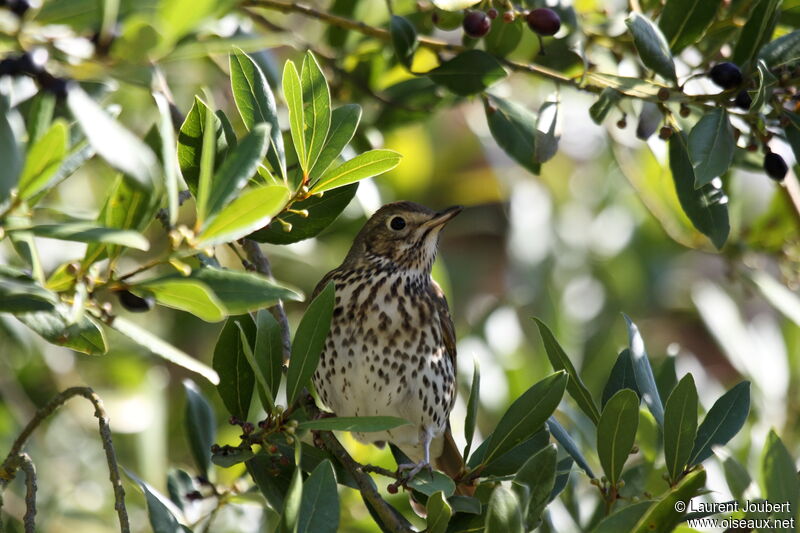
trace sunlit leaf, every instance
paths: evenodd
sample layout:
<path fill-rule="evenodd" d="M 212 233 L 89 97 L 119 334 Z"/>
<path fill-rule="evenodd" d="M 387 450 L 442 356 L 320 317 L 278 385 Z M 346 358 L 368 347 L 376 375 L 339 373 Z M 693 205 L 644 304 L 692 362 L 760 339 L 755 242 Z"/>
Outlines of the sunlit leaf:
<path fill-rule="evenodd" d="M 337 159 L 352 138 L 360 121 L 362 112 L 360 106 L 356 104 L 348 104 L 332 110 L 331 123 L 327 138 L 317 160 L 309 174 L 309 178 L 313 181 L 319 178 Z"/>
<path fill-rule="evenodd" d="M 103 355 L 108 349 L 104 333 L 98 324 L 91 318 L 85 315 L 77 321 L 70 324 L 60 310 L 20 313 L 15 315 L 20 321 L 38 334 L 47 341 L 53 344 L 91 355 Z"/>
<path fill-rule="evenodd" d="M 594 533 L 618 533 L 624 531 L 632 531 L 642 517 L 654 503 L 650 500 L 645 500 L 620 508 L 599 522 L 595 528 L 591 530 Z"/>
<path fill-rule="evenodd" d="M 178 174 L 179 170 L 176 152 L 176 140 L 170 113 L 169 104 L 165 97 L 159 93 L 153 93 L 159 112 L 157 126 L 161 143 L 161 153 L 167 201 L 168 219 L 171 228 L 177 223 L 179 205 L 178 190 Z"/>
<path fill-rule="evenodd" d="M 376 149 L 362 153 L 338 166 L 328 169 L 311 188 L 311 193 L 318 193 L 346 185 L 387 172 L 398 165 L 402 156 L 395 151 L 383 149 Z"/>
<path fill-rule="evenodd" d="M 233 315 L 256 311 L 275 304 L 280 300 L 302 300 L 302 296 L 293 290 L 283 286 L 276 282 L 256 273 L 212 267 L 195 268 L 189 277 L 202 283 L 208 287 L 222 304 L 228 313 Z M 171 279 L 187 279 L 179 275 L 172 275 Z"/>
<path fill-rule="evenodd" d="M 623 314 L 627 326 L 631 359 L 636 380 L 638 391 L 642 399 L 658 423 L 660 427 L 663 427 L 664 419 L 663 403 L 660 397 L 643 339 L 636 324 L 627 315 Z"/>
<path fill-rule="evenodd" d="M 434 5 L 440 9 L 451 11 L 459 11 L 479 3 L 480 0 L 433 0 Z"/>
<path fill-rule="evenodd" d="M 323 73 L 312 51 L 307 51 L 302 64 L 301 73 L 302 96 L 304 111 L 306 158 L 303 168 L 307 173 L 313 168 L 322 150 L 328 135 L 331 122 L 331 101 L 329 88 Z"/>
<path fill-rule="evenodd" d="M 197 195 L 197 191 L 202 157 L 202 150 L 206 118 L 206 114 L 209 110 L 208 105 L 199 98 L 195 97 L 193 104 L 182 125 L 178 137 L 178 146 L 177 153 L 179 165 L 183 178 L 192 194 Z M 214 163 L 217 168 L 224 160 L 229 150 L 234 149 L 229 144 L 228 138 L 225 134 L 222 117 L 225 117 L 221 113 L 213 116 L 215 136 L 215 154 Z"/>
<path fill-rule="evenodd" d="M 37 236 L 61 240 L 90 243 L 114 244 L 145 251 L 149 250 L 149 242 L 143 235 L 134 231 L 96 226 L 92 223 L 74 222 L 75 223 L 45 224 L 24 229 Z"/>
<path fill-rule="evenodd" d="M 233 241 L 246 236 L 256 229 L 265 226 L 278 213 L 282 210 L 289 198 L 289 192 L 283 185 L 269 185 L 248 189 L 232 202 L 224 206 L 213 218 L 208 221 L 198 236 L 197 247 L 205 247 Z"/>
<path fill-rule="evenodd" d="M 427 496 L 431 496 L 438 492 L 443 492 L 446 497 L 452 496 L 455 491 L 455 483 L 451 478 L 440 472 L 434 470 L 432 474 L 422 475 L 415 476 L 408 484 L 409 487 Z"/>
<path fill-rule="evenodd" d="M 55 175 L 67 153 L 68 146 L 69 130 L 67 123 L 63 120 L 59 119 L 32 145 L 27 154 L 22 172 L 19 180 L 18 189 L 20 197 L 28 199 L 44 189 Z"/>
<path fill-rule="evenodd" d="M 225 308 L 213 292 L 203 283 L 187 278 L 180 279 L 166 278 L 141 281 L 130 287 L 131 292 L 141 297 L 152 294 L 160 305 L 188 312 L 208 322 L 217 322 L 223 319 L 226 314 Z"/>
<path fill-rule="evenodd" d="M 303 103 L 303 91 L 301 85 L 300 76 L 295 65 L 292 61 L 287 61 L 284 66 L 282 81 L 284 97 L 288 108 L 289 114 L 290 130 L 295 152 L 302 169 L 307 172 L 309 170 L 306 166 L 307 160 L 307 153 L 306 138 L 304 133 L 305 121 Z"/>
<path fill-rule="evenodd" d="M 669 45 L 661 31 L 653 22 L 638 12 L 634 12 L 627 18 L 625 22 L 633 37 L 636 48 L 642 61 L 645 65 L 666 79 L 677 83 L 675 67 Z"/>

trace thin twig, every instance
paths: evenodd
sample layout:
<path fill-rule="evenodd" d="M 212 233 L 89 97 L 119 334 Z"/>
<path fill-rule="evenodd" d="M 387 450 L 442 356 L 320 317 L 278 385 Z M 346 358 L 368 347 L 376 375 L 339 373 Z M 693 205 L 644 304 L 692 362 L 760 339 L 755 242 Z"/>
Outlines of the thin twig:
<path fill-rule="evenodd" d="M 270 263 L 260 248 L 259 243 L 250 239 L 242 239 L 241 245 L 249 261 L 257 272 L 272 280 L 273 276 Z M 284 361 L 288 361 L 291 351 L 291 338 L 288 320 L 282 301 L 278 301 L 277 304 L 269 308 L 270 312 L 274 316 L 280 327 L 282 339 Z"/>
<path fill-rule="evenodd" d="M 125 495 L 120 476 L 107 415 L 102 401 L 90 387 L 72 387 L 63 391 L 37 411 L 14 442 L 6 458 L 0 466 L 1 488 L 14 477 L 16 470 L 20 467 L 24 469 L 24 465 L 17 466 L 18 459 L 26 442 L 39 425 L 68 400 L 76 396 L 82 396 L 91 402 L 95 408 L 95 415 L 99 421 L 99 430 L 109 470 L 109 477 L 113 487 L 115 500 L 115 508 L 118 515 L 121 533 L 130 533 L 130 526 L 124 499 Z"/>
<path fill-rule="evenodd" d="M 17 460 L 19 467 L 25 474 L 26 495 L 25 496 L 26 510 L 23 521 L 25 533 L 35 533 L 36 498 L 37 490 L 37 479 L 35 466 L 27 453 L 22 453 L 17 456 Z"/>

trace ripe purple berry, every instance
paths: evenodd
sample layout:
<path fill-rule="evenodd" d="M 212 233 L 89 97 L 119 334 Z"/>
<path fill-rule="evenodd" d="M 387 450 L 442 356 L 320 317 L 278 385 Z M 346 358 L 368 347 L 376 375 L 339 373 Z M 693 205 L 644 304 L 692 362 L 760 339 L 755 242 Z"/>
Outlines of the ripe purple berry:
<path fill-rule="evenodd" d="M 768 176 L 777 181 L 783 181 L 788 171 L 788 167 L 785 161 L 779 154 L 772 152 L 765 155 L 763 166 Z"/>
<path fill-rule="evenodd" d="M 529 12 L 527 16 L 527 23 L 531 30 L 540 35 L 545 36 L 551 36 L 555 34 L 559 31 L 561 24 L 559 15 L 553 10 L 546 8 L 538 8 Z"/>
<path fill-rule="evenodd" d="M 746 90 L 741 90 L 737 95 L 734 101 L 735 107 L 745 110 L 749 110 L 752 104 L 752 98 Z"/>
<path fill-rule="evenodd" d="M 471 37 L 476 38 L 482 37 L 489 32 L 491 25 L 491 21 L 488 15 L 482 11 L 476 10 L 468 12 L 465 16 L 463 22 L 463 28 L 466 34 Z"/>
<path fill-rule="evenodd" d="M 498 14 L 499 14 L 496 8 L 490 8 L 490 9 L 486 11 L 487 15 L 490 19 L 494 19 L 497 18 Z"/>
<path fill-rule="evenodd" d="M 117 293 L 120 304 L 129 311 L 134 312 L 145 312 L 151 310 L 155 302 L 152 296 L 147 296 L 143 298 L 136 295 L 129 291 L 125 290 Z"/>
<path fill-rule="evenodd" d="M 743 81 L 741 70 L 736 64 L 729 62 L 724 62 L 716 65 L 710 70 L 709 75 L 711 79 L 715 84 L 724 89 L 730 89 L 739 86 Z"/>

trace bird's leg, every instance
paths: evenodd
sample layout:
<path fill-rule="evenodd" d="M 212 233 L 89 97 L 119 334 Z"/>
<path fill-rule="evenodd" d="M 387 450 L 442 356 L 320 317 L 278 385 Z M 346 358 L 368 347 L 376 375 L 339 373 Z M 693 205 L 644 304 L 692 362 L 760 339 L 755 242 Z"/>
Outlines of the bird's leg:
<path fill-rule="evenodd" d="M 430 462 L 430 446 L 433 439 L 433 431 L 429 428 L 424 428 L 421 433 L 424 453 L 423 459 L 418 463 L 405 463 L 398 465 L 398 473 L 405 471 L 409 471 L 402 478 L 405 483 L 412 480 L 421 470 L 428 469 L 432 474 L 432 470 Z"/>

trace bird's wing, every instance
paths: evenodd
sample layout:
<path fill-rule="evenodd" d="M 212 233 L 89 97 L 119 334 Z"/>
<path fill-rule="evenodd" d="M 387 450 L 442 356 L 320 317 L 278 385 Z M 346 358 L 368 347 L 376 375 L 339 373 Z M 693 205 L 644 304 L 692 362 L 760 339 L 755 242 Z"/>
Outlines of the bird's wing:
<path fill-rule="evenodd" d="M 325 287 L 332 278 L 337 272 L 339 270 L 335 269 L 327 273 L 319 282 L 312 293 L 311 299 L 313 300 Z"/>
<path fill-rule="evenodd" d="M 456 356 L 456 338 L 454 325 L 452 321 L 447 300 L 440 286 L 434 281 L 432 281 L 429 290 L 435 305 L 442 331 L 442 335 L 446 351 L 453 365 L 454 375 L 457 375 Z"/>

